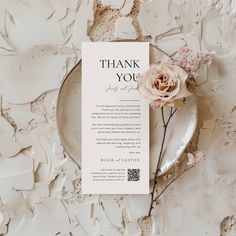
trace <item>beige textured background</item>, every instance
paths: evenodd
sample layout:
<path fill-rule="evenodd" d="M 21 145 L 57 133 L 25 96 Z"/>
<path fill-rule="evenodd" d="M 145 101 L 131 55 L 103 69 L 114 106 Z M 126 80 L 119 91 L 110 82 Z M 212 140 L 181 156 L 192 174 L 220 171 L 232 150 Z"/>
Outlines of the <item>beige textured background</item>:
<path fill-rule="evenodd" d="M 236 83 L 236 45 L 236 0 L 105 0 L 0 0 L 0 198 L 0 235 L 15 236 L 81 236 L 152 235 L 175 236 L 236 236 L 236 99 L 235 95 Z M 80 172 L 72 161 L 64 153 L 57 134 L 55 110 L 59 87 L 68 72 L 80 58 L 80 42 L 85 41 L 105 41 L 119 38 L 124 39 L 136 39 L 149 41 L 170 52 L 186 42 L 193 48 L 201 48 L 216 51 L 214 64 L 209 71 L 201 71 L 202 84 L 197 91 L 199 98 L 199 125 L 193 142 L 188 149 L 202 148 L 208 159 L 180 178 L 165 192 L 156 208 L 152 225 L 138 224 L 137 219 L 146 213 L 149 201 L 143 196 L 89 196 L 85 197 L 80 194 Z M 177 167 L 164 178 L 171 178 L 178 169 Z"/>

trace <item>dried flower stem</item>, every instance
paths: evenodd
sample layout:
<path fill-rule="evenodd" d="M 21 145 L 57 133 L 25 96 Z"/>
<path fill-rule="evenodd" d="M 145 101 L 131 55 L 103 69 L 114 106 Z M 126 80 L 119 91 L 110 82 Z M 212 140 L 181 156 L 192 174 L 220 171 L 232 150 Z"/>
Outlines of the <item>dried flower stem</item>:
<path fill-rule="evenodd" d="M 194 165 L 186 169 L 183 170 L 185 171 L 183 171 L 169 182 L 164 188 L 156 197 L 153 201 L 154 202 L 156 202 L 159 198 L 168 188 L 171 184 L 186 172 L 193 168 L 194 166 Z"/>
<path fill-rule="evenodd" d="M 157 180 L 158 174 L 160 170 L 160 166 L 162 159 L 163 155 L 164 145 L 166 137 L 167 129 L 170 121 L 173 116 L 177 110 L 177 108 L 173 109 L 171 106 L 170 114 L 166 122 L 165 120 L 164 111 L 164 107 L 161 107 L 161 111 L 163 126 L 164 130 L 163 131 L 163 136 L 162 140 L 161 147 L 158 159 L 155 173 L 154 180 L 153 188 L 151 194 L 151 201 L 149 210 L 148 215 L 149 216 L 150 216 L 152 211 L 154 202 L 154 195 L 157 183 Z"/>

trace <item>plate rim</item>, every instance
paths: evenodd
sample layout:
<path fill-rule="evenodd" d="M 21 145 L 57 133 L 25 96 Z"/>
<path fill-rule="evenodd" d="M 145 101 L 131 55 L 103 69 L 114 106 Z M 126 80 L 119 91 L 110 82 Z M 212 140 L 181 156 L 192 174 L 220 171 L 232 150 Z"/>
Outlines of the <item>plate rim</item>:
<path fill-rule="evenodd" d="M 69 72 L 65 77 L 61 85 L 60 86 L 57 98 L 56 111 L 56 123 L 59 136 L 60 141 L 62 144 L 63 148 L 66 153 L 77 165 L 81 170 L 81 165 L 75 161 L 72 155 L 62 140 L 63 140 L 62 136 L 62 131 L 59 124 L 59 104 L 60 96 L 62 93 L 63 87 L 67 81 L 67 80 L 69 77 L 76 69 L 82 62 L 82 58 L 80 57 L 78 62 L 73 66 Z"/>

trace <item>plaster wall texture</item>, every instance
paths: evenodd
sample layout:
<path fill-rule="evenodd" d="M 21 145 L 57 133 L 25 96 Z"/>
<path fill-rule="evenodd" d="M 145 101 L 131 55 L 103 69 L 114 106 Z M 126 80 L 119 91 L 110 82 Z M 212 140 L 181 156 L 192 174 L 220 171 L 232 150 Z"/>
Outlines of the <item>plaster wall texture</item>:
<path fill-rule="evenodd" d="M 236 236 L 236 99 L 235 95 L 236 83 L 236 44 L 236 0 L 230 0 L 66 0 L 0 0 L 0 200 L 0 235 L 13 236 L 116 236 L 121 235 L 204 236 Z M 201 85 L 198 89 L 199 122 L 197 131 L 188 149 L 202 149 L 208 159 L 183 175 L 164 193 L 154 211 L 152 222 L 138 220 L 147 213 L 149 203 L 147 197 L 126 195 L 81 196 L 81 172 L 63 150 L 56 126 L 56 104 L 59 88 L 65 77 L 81 56 L 81 41 L 106 41 L 115 39 L 130 39 L 150 41 L 170 53 L 175 51 L 178 47 L 187 43 L 190 47 L 215 51 L 214 62 L 210 69 L 201 71 Z M 180 167 L 176 166 L 164 177 L 163 181 L 173 177 Z"/>

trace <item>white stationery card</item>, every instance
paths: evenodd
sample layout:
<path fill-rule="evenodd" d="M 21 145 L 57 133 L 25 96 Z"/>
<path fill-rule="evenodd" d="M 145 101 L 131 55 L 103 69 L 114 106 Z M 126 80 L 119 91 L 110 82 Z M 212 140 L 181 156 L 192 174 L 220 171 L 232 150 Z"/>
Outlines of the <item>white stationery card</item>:
<path fill-rule="evenodd" d="M 86 42 L 82 44 L 82 194 L 149 194 L 149 106 L 144 100 L 137 90 L 137 76 L 142 74 L 149 68 L 149 44 L 144 42 Z"/>

